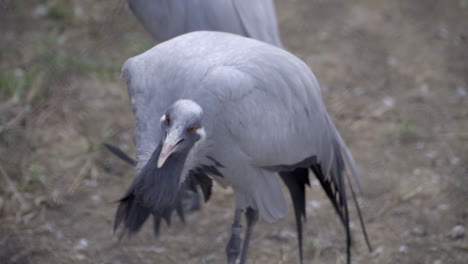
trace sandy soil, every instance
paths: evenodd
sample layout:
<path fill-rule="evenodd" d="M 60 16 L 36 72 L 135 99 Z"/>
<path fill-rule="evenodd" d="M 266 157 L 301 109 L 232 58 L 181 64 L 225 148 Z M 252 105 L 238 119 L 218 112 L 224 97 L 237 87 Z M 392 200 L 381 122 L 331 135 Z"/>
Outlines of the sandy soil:
<path fill-rule="evenodd" d="M 0 108 L 0 263 L 224 263 L 224 249 L 232 216 L 232 192 L 216 188 L 212 200 L 200 211 L 189 215 L 185 225 L 175 218 L 171 227 L 163 229 L 160 238 L 153 237 L 150 223 L 136 236 L 118 243 L 111 232 L 116 200 L 126 189 L 133 176 L 133 170 L 102 149 L 101 142 L 111 142 L 132 153 L 131 137 L 133 122 L 125 87 L 118 74 L 124 60 L 149 48 L 152 41 L 130 12 L 123 1 L 87 1 L 3 1 L 0 5 L 0 22 L 3 26 L 0 46 L 2 93 Z M 468 235 L 452 230 L 468 227 L 468 1 L 340 0 L 280 0 L 277 4 L 282 39 L 288 49 L 309 64 L 320 82 L 328 109 L 359 164 L 362 174 L 363 192 L 360 198 L 370 237 L 375 249 L 373 253 L 367 252 L 353 208 L 354 263 L 408 263 L 435 264 L 468 263 Z M 308 210 L 305 231 L 305 263 L 344 263 L 344 239 L 342 227 L 316 181 L 308 191 Z M 249 263 L 297 263 L 297 250 L 292 211 L 287 218 L 274 224 L 261 222 L 255 230 Z M 26 80 L 26 91 L 16 99 L 5 88 L 12 77 Z"/>

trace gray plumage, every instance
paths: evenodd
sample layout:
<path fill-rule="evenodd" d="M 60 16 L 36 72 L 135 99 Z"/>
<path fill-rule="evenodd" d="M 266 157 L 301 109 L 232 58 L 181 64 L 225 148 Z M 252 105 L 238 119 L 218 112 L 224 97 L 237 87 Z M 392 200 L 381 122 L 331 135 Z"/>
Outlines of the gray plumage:
<path fill-rule="evenodd" d="M 128 0 L 128 4 L 133 13 L 157 41 L 165 41 L 175 37 L 189 32 L 203 30 L 220 31 L 232 33 L 260 40 L 280 47 L 282 46 L 279 35 L 277 22 L 273 0 L 257 0 L 253 1 L 249 0 Z"/>
<path fill-rule="evenodd" d="M 350 260 L 349 247 L 351 243 L 344 174 L 345 167 L 349 166 L 352 175 L 358 180 L 354 161 L 344 142 L 327 113 L 321 96 L 318 82 L 306 64 L 288 52 L 265 43 L 231 34 L 218 32 L 192 32 L 160 44 L 142 54 L 128 60 L 123 67 L 122 74 L 127 83 L 136 123 L 135 137 L 137 160 L 137 177 L 119 206 L 116 223 L 124 222 L 125 229 L 131 233 L 140 229 L 133 224 L 143 224 L 136 208 L 141 207 L 146 217 L 151 213 L 158 215 L 170 208 L 186 178 L 189 174 L 204 168 L 222 186 L 232 186 L 235 192 L 236 218 L 238 210 L 252 209 L 268 222 L 274 222 L 287 214 L 287 204 L 281 188 L 279 173 L 289 188 L 295 204 L 296 220 L 305 216 L 304 198 L 304 185 L 308 184 L 307 175 L 297 169 L 312 169 L 327 193 L 346 229 L 348 264 Z M 129 202 L 127 197 L 134 197 L 134 202 Z"/>

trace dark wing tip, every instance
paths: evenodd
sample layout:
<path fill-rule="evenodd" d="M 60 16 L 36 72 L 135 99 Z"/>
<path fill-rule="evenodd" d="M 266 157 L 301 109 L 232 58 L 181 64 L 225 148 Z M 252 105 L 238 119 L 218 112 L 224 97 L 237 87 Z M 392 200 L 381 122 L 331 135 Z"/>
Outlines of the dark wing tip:
<path fill-rule="evenodd" d="M 352 240 L 350 231 L 348 207 L 346 197 L 346 192 L 341 173 L 343 169 L 343 163 L 339 163 L 341 159 L 338 159 L 338 169 L 337 171 L 339 175 L 330 175 L 327 177 L 323 173 L 320 163 L 312 164 L 311 169 L 315 174 L 327 196 L 331 202 L 343 225 L 345 229 L 346 237 L 346 241 L 347 263 L 349 264 L 351 260 L 351 240 Z"/>
<path fill-rule="evenodd" d="M 373 248 L 371 244 L 368 236 L 367 231 L 363 218 L 361 210 L 359 204 L 357 200 L 356 195 L 351 183 L 349 175 L 347 174 L 348 185 L 349 185 L 353 200 L 357 209 L 357 211 L 360 222 L 361 227 L 366 244 L 368 248 L 369 252 L 373 253 Z"/>
<path fill-rule="evenodd" d="M 206 203 L 211 198 L 212 192 L 213 183 L 212 179 L 208 176 L 207 176 L 201 169 L 191 170 L 185 182 L 184 187 L 185 189 L 193 192 L 198 194 L 197 186 L 198 188 L 199 186 L 203 194 L 204 200 Z"/>
<path fill-rule="evenodd" d="M 306 216 L 306 210 L 305 203 L 306 199 L 305 192 L 305 186 L 310 185 L 308 173 L 309 173 L 307 168 L 298 168 L 294 170 L 286 172 L 280 172 L 279 174 L 289 191 L 293 204 L 295 216 L 297 237 L 298 237 L 299 254 L 300 262 L 301 264 L 303 261 L 303 244 L 302 223 Z"/>
<path fill-rule="evenodd" d="M 126 153 L 119 148 L 110 144 L 106 143 L 103 143 L 104 146 L 112 153 L 122 160 L 129 164 L 133 166 L 136 166 L 137 162 L 126 154 Z"/>
<path fill-rule="evenodd" d="M 126 197 L 122 198 L 119 205 L 115 215 L 114 225 L 113 229 L 114 233 L 117 231 L 121 224 L 123 224 L 123 231 L 122 235 L 127 234 L 131 235 L 139 231 L 150 214 L 150 210 L 140 205 L 136 202 L 133 194 L 131 194 Z"/>
<path fill-rule="evenodd" d="M 204 201 L 207 202 L 211 198 L 212 192 L 213 183 L 211 178 L 210 177 L 206 175 L 201 173 L 198 173 L 194 175 L 195 178 L 202 191 L 204 197 Z"/>
<path fill-rule="evenodd" d="M 153 214 L 153 231 L 155 236 L 158 237 L 160 232 L 161 218 L 159 215 L 155 214 Z"/>

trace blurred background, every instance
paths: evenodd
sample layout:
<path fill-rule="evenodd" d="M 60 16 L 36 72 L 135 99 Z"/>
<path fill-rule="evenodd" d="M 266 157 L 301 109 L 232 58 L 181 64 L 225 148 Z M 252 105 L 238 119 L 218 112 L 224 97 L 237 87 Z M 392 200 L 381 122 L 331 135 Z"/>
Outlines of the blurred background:
<path fill-rule="evenodd" d="M 134 122 L 125 85 L 120 76 L 120 68 L 125 60 L 152 47 L 155 43 L 132 14 L 123 0 L 33 0 L 23 1 L 1 0 L 0 8 L 0 263 L 105 263 L 113 264 L 138 263 L 225 263 L 224 249 L 232 216 L 233 192 L 216 187 L 212 200 L 200 211 L 190 214 L 185 225 L 175 218 L 170 228 L 164 227 L 159 238 L 154 238 L 150 223 L 136 236 L 118 243 L 112 235 L 112 224 L 117 200 L 131 181 L 135 171 L 103 148 L 102 142 L 114 143 L 133 155 L 132 135 Z M 276 7 L 282 40 L 287 49 L 305 61 L 313 70 L 321 84 L 327 108 L 358 162 L 362 176 L 363 190 L 360 200 L 374 252 L 367 252 L 353 207 L 354 263 L 418 263 L 431 264 L 468 263 L 468 149 L 468 0 L 439 1 L 435 0 L 352 0 L 277 0 Z M 313 181 L 308 191 L 307 220 L 305 227 L 305 263 L 345 263 L 344 232 L 318 182 Z M 256 229 L 251 246 L 250 263 L 294 263 L 298 261 L 293 214 L 291 210 L 289 216 L 275 224 L 261 222 Z"/>

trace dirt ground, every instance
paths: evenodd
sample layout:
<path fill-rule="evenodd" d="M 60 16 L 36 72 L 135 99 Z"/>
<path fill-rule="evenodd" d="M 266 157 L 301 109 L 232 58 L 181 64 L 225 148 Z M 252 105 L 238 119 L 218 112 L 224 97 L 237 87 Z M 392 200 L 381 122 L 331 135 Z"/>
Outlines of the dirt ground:
<path fill-rule="evenodd" d="M 178 263 L 225 263 L 224 250 L 233 213 L 233 193 L 217 187 L 211 201 L 203 206 L 203 210 L 190 214 L 185 225 L 175 218 L 170 228 L 164 227 L 159 238 L 154 238 L 150 223 L 137 235 L 120 243 L 112 236 L 112 225 L 117 199 L 123 194 L 134 175 L 133 169 L 120 161 L 102 148 L 102 142 L 112 142 L 132 154 L 133 119 L 124 82 L 120 78 L 120 67 L 126 59 L 151 47 L 153 42 L 121 0 L 81 1 L 38 0 L 24 1 L 2 0 L 0 8 L 0 263 L 103 263 L 107 264 Z M 276 1 L 282 39 L 287 49 L 305 61 L 313 70 L 321 84 L 328 110 L 358 162 L 362 176 L 363 191 L 359 198 L 374 251 L 367 252 L 353 207 L 352 211 L 354 240 L 353 263 L 468 264 L 468 234 L 463 232 L 468 222 L 468 1 L 404 0 L 291 0 Z M 305 227 L 305 263 L 345 263 L 345 243 L 342 227 L 317 182 L 313 181 L 308 191 L 307 220 Z M 288 217 L 274 224 L 259 223 L 254 233 L 249 263 L 297 263 L 298 257 L 292 209 Z"/>

